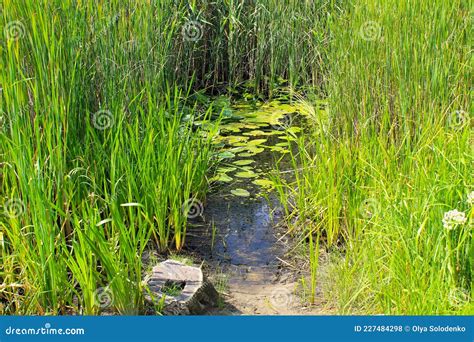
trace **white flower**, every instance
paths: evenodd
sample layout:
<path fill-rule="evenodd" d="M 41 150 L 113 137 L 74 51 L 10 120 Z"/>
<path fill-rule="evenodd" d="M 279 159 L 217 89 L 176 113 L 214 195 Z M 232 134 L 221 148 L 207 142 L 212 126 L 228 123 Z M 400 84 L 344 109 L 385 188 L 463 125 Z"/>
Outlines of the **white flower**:
<path fill-rule="evenodd" d="M 445 213 L 442 222 L 445 229 L 451 230 L 455 228 L 458 225 L 465 223 L 467 220 L 464 212 L 461 212 L 455 209 L 456 210 L 452 210 Z"/>
<path fill-rule="evenodd" d="M 474 204 L 474 191 L 471 191 L 467 196 L 467 203 L 471 206 L 473 206 Z"/>

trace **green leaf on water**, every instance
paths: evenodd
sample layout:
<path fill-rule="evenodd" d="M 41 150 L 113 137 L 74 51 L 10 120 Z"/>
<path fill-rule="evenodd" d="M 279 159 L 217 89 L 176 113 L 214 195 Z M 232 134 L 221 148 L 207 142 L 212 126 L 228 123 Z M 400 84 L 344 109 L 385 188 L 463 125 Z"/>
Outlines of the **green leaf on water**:
<path fill-rule="evenodd" d="M 248 136 L 256 136 L 267 135 L 267 133 L 261 130 L 254 130 L 247 132 L 243 133 L 243 135 Z"/>
<path fill-rule="evenodd" d="M 231 190 L 231 193 L 236 196 L 245 197 L 251 196 L 250 195 L 250 194 L 247 190 L 239 188 Z"/>
<path fill-rule="evenodd" d="M 217 173 L 224 173 L 231 172 L 236 170 L 236 167 L 220 167 L 217 169 Z"/>
<path fill-rule="evenodd" d="M 279 136 L 278 138 L 282 140 L 292 141 L 296 141 L 296 138 L 293 137 L 289 135 L 285 135 L 287 136 Z"/>
<path fill-rule="evenodd" d="M 226 140 L 229 145 L 237 145 L 237 143 L 242 142 L 244 142 L 248 140 L 248 138 L 243 136 L 228 136 Z"/>
<path fill-rule="evenodd" d="M 235 173 L 235 176 L 241 178 L 252 178 L 257 177 L 257 174 L 255 172 L 247 170 L 248 171 L 243 171 Z"/>
<path fill-rule="evenodd" d="M 218 153 L 218 157 L 221 159 L 235 158 L 233 157 L 235 157 L 235 153 L 234 155 L 233 153 L 228 151 L 226 151 Z"/>
<path fill-rule="evenodd" d="M 241 159 L 243 160 L 238 160 L 232 163 L 235 165 L 240 166 L 242 166 L 249 165 L 255 162 L 253 161 L 255 160 L 249 159 Z"/>
<path fill-rule="evenodd" d="M 250 157 L 255 155 L 254 153 L 244 152 L 245 153 L 241 153 L 240 152 L 239 157 Z"/>
<path fill-rule="evenodd" d="M 270 188 L 274 186 L 274 182 L 268 179 L 262 178 L 261 179 L 257 179 L 252 182 L 253 184 L 266 188 Z"/>
<path fill-rule="evenodd" d="M 266 139 L 254 139 L 256 140 L 251 140 L 246 143 L 250 146 L 256 146 L 261 145 L 261 144 L 266 142 L 268 140 Z"/>
<path fill-rule="evenodd" d="M 247 149 L 248 153 L 251 153 L 253 155 L 260 153 L 264 151 L 264 148 L 259 147 L 255 146 L 248 146 Z M 240 155 L 243 156 L 243 154 Z"/>
<path fill-rule="evenodd" d="M 230 182 L 234 179 L 233 178 L 224 173 L 220 174 L 219 174 L 212 178 L 211 181 L 224 182 Z"/>

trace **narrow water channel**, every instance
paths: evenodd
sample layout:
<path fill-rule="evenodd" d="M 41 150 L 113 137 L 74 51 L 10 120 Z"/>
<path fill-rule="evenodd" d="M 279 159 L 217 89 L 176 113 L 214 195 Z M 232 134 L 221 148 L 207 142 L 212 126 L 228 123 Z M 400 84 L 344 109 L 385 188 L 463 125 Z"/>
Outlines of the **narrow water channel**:
<path fill-rule="evenodd" d="M 276 227 L 282 215 L 277 198 L 273 192 L 273 184 L 268 174 L 274 170 L 277 160 L 284 169 L 289 159 L 289 150 L 300 129 L 293 124 L 300 115 L 300 109 L 297 105 L 283 104 L 276 101 L 254 108 L 242 105 L 236 107 L 234 113 L 235 120 L 229 120 L 221 125 L 220 134 L 215 143 L 220 148 L 222 159 L 218 166 L 213 185 L 207 196 L 203 214 L 204 222 L 195 224 L 188 232 L 190 245 L 206 255 L 209 261 L 222 267 L 229 275 L 229 282 L 246 282 L 255 283 L 272 281 L 277 271 L 279 259 L 285 252 L 286 245 Z"/>

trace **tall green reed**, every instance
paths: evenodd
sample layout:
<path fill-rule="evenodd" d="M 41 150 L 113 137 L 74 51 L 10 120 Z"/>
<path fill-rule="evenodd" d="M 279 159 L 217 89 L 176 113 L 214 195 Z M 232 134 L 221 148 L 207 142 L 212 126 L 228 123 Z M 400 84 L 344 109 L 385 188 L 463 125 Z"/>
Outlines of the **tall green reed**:
<path fill-rule="evenodd" d="M 447 235 L 442 223 L 444 212 L 462 207 L 466 193 L 472 190 L 472 152 L 471 105 L 469 99 L 469 50 L 467 42 L 469 11 L 464 1 L 425 3 L 390 1 L 351 1 L 335 10 L 330 19 L 330 41 L 327 52 L 329 71 L 325 84 L 328 94 L 329 109 L 309 118 L 310 134 L 300 139 L 298 153 L 293 155 L 295 163 L 310 164 L 296 174 L 296 183 L 287 185 L 288 190 L 280 192 L 285 200 L 289 195 L 300 219 L 296 224 L 306 226 L 308 217 L 326 238 L 327 250 L 340 250 L 343 257 L 334 262 L 326 296 L 342 312 L 411 314 L 460 313 L 472 312 L 472 246 L 472 229 L 465 228 Z M 449 247 L 449 241 L 455 241 L 456 247 Z"/>
<path fill-rule="evenodd" d="M 150 50 L 134 50 L 135 55 L 122 47 L 128 35 L 125 4 L 120 15 L 111 16 L 112 11 L 89 33 L 94 7 L 92 2 L 81 3 L 76 7 L 74 2 L 41 2 L 26 1 L 21 4 L 6 1 L 2 19 L 2 32 L 7 36 L 2 48 L 0 81 L 2 85 L 1 110 L 4 121 L 1 138 L 2 174 L 1 178 L 3 213 L 1 223 L 2 248 L 1 252 L 0 295 L 3 313 L 64 313 L 79 312 L 93 314 L 105 309 L 125 313 L 136 313 L 143 309 L 142 254 L 152 237 L 162 252 L 172 248 L 181 249 L 184 245 L 187 219 L 183 207 L 186 200 L 203 196 L 207 184 L 205 175 L 211 163 L 211 141 L 214 131 L 197 129 L 193 121 L 208 122 L 210 110 L 202 111 L 185 102 L 189 94 L 179 91 L 177 86 L 152 77 L 152 68 L 158 69 L 160 57 L 144 64 Z M 142 77 L 143 65 L 154 65 L 146 70 L 146 78 Z M 103 14 L 103 7 L 99 5 L 98 14 Z"/>

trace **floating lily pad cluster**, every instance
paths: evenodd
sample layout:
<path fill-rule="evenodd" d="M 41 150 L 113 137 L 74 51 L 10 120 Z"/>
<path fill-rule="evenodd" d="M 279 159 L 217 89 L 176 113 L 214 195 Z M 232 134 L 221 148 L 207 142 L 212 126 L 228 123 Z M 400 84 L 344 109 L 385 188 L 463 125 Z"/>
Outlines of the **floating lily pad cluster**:
<path fill-rule="evenodd" d="M 219 133 L 214 142 L 219 151 L 217 156 L 221 160 L 215 176 L 212 180 L 217 182 L 230 184 L 230 193 L 235 196 L 247 197 L 252 194 L 248 191 L 253 187 L 257 187 L 263 191 L 267 191 L 273 188 L 273 182 L 266 177 L 267 162 L 271 159 L 273 153 L 285 154 L 289 152 L 291 141 L 297 140 L 297 134 L 301 131 L 300 127 L 293 125 L 293 119 L 300 114 L 305 115 L 304 108 L 297 104 L 288 104 L 274 101 L 256 107 L 246 104 L 238 104 L 232 107 L 232 115 L 228 115 L 221 123 Z"/>

